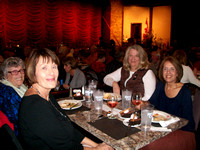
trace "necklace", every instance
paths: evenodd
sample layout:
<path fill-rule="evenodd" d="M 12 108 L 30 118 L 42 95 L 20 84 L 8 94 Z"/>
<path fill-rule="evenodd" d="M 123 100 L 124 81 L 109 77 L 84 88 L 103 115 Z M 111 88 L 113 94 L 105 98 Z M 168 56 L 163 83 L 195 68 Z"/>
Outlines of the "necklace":
<path fill-rule="evenodd" d="M 67 119 L 69 122 L 69 118 L 57 109 L 57 108 L 52 102 L 49 97 L 49 100 L 48 100 L 51 105 L 52 106 L 53 106 L 56 111 L 63 117 Z M 39 90 L 36 88 L 32 86 L 30 87 L 34 89 L 35 89 L 38 94 L 42 97 L 42 96 Z"/>
<path fill-rule="evenodd" d="M 38 89 L 32 86 L 30 87 L 33 88 L 40 96 L 48 101 L 49 101 L 49 97 L 46 98 L 42 96 L 42 95 Z"/>
<path fill-rule="evenodd" d="M 57 109 L 57 107 L 53 104 L 51 100 L 49 99 L 50 104 L 54 107 L 54 108 L 61 116 L 65 118 L 69 121 L 69 118 Z"/>

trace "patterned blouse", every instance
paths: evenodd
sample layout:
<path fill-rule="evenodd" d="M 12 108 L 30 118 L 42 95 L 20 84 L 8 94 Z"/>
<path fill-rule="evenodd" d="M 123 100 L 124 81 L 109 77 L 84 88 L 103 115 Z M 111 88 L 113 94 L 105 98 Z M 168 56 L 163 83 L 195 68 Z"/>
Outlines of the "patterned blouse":
<path fill-rule="evenodd" d="M 17 125 L 18 119 L 18 114 L 19 106 L 21 102 L 21 98 L 13 88 L 9 86 L 5 85 L 1 83 L 0 84 L 0 109 L 8 118 L 10 122 L 14 124 L 14 130 L 17 136 L 18 134 L 18 129 Z"/>

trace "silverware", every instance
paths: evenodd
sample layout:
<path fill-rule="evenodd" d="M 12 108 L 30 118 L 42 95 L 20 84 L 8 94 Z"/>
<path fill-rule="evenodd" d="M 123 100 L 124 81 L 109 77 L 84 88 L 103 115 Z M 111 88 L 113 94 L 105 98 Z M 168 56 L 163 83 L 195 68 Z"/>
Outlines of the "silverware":
<path fill-rule="evenodd" d="M 75 104 L 70 107 L 70 110 L 78 105 L 78 103 Z"/>

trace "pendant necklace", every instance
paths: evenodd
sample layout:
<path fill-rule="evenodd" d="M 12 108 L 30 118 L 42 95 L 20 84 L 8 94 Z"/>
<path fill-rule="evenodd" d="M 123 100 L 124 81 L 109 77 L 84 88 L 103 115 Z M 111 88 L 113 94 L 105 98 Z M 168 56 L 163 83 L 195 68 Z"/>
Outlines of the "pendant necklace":
<path fill-rule="evenodd" d="M 69 118 L 57 109 L 57 107 L 51 102 L 50 97 L 48 101 L 50 102 L 50 103 L 58 113 L 69 121 Z M 38 94 L 42 97 L 42 96 L 39 90 L 36 88 L 32 86 L 30 87 L 34 89 L 35 89 Z"/>

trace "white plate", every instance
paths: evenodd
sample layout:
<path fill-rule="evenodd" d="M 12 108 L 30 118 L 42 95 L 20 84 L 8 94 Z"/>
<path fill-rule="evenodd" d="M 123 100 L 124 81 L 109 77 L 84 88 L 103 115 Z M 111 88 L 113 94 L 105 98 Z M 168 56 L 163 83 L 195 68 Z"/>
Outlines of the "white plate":
<path fill-rule="evenodd" d="M 79 99 L 69 99 L 71 100 L 82 101 L 80 102 L 85 101 L 85 97 L 83 95 L 83 99 L 77 100 Z"/>
<path fill-rule="evenodd" d="M 118 94 L 112 93 L 104 93 L 103 100 L 108 101 L 106 100 L 111 100 L 104 97 L 107 96 L 105 97 L 112 96 L 116 96 Z M 118 95 L 117 98 L 118 101 L 122 100 L 121 99 L 121 95 Z"/>
<path fill-rule="evenodd" d="M 62 101 L 58 101 L 58 103 L 62 109 L 69 110 L 73 110 L 81 107 L 82 106 L 82 102 L 79 100 L 60 100 Z M 72 108 L 70 105 L 70 104 L 72 104 Z M 74 104 L 76 106 L 73 107 Z"/>
<path fill-rule="evenodd" d="M 126 119 L 123 121 L 123 123 L 126 127 L 127 126 L 128 126 L 130 118 Z M 135 124 L 137 125 L 131 125 L 131 127 L 137 127 L 141 125 L 139 124 Z"/>
<path fill-rule="evenodd" d="M 162 111 L 156 110 L 154 110 L 153 113 L 153 118 L 152 122 L 155 123 L 159 123 L 161 121 L 167 121 L 171 119 L 172 118 L 171 115 Z M 164 118 L 164 120 L 155 121 L 154 118 L 155 114 L 156 115 L 160 117 Z"/>

